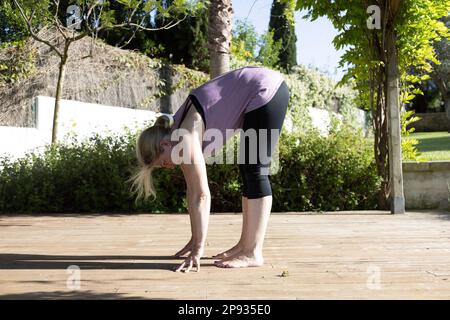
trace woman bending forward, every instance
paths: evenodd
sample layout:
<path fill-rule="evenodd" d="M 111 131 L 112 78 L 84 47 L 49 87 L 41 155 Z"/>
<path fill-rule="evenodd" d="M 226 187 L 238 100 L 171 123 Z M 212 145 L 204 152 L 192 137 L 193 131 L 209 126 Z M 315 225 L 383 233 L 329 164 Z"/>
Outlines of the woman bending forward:
<path fill-rule="evenodd" d="M 214 264 L 219 267 L 254 267 L 263 265 L 263 242 L 272 205 L 272 191 L 268 175 L 272 155 L 282 128 L 289 100 L 289 90 L 280 73 L 260 67 L 244 67 L 224 74 L 209 81 L 192 91 L 173 117 L 165 115 L 159 117 L 154 125 L 144 130 L 138 138 L 136 149 L 140 170 L 132 179 L 134 191 L 141 197 L 155 196 L 151 175 L 153 168 L 172 168 L 176 165 L 180 165 L 187 185 L 187 198 L 191 224 L 192 237 L 185 247 L 175 254 L 178 258 L 188 254 L 186 260 L 175 270 L 189 272 L 194 266 L 200 271 L 200 259 L 204 253 L 210 210 L 211 198 L 208 183 L 205 159 L 214 154 L 235 134 L 242 130 L 238 161 L 242 182 L 242 197 L 243 221 L 241 237 L 237 244 L 230 249 L 214 256 L 216 260 Z"/>

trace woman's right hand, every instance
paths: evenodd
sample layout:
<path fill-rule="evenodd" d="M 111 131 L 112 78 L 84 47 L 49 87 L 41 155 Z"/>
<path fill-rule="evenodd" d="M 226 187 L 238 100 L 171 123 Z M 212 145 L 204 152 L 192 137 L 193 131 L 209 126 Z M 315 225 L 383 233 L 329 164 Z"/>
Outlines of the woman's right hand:
<path fill-rule="evenodd" d="M 179 272 L 181 271 L 187 273 L 194 267 L 196 267 L 196 271 L 199 272 L 200 270 L 200 260 L 203 254 L 203 249 L 199 248 L 193 248 L 193 249 L 182 264 L 175 270 L 175 272 Z"/>
<path fill-rule="evenodd" d="M 185 255 L 187 253 L 191 252 L 193 247 L 193 239 L 191 238 L 187 244 L 179 251 L 173 256 L 177 257 L 181 257 Z"/>

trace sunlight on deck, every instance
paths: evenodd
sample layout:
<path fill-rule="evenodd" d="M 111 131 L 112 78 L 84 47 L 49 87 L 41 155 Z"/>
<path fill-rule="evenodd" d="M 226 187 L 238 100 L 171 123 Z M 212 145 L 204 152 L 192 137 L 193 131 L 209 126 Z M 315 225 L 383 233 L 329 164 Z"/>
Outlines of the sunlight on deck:
<path fill-rule="evenodd" d="M 176 273 L 171 270 L 183 260 L 169 257 L 185 245 L 190 235 L 188 215 L 173 214 L 155 215 L 102 215 L 2 216 L 0 220 L 0 299 L 21 298 L 74 298 L 101 299 L 105 298 L 214 299 L 398 299 L 450 299 L 450 213 L 410 212 L 404 215 L 372 215 L 364 214 L 322 215 L 272 214 L 264 250 L 266 263 L 263 267 L 246 269 L 221 269 L 213 266 L 210 256 L 232 246 L 240 238 L 241 216 L 233 214 L 211 215 L 207 246 L 200 273 Z M 80 283 L 74 280 L 74 273 L 66 269 L 73 265 L 79 267 Z"/>

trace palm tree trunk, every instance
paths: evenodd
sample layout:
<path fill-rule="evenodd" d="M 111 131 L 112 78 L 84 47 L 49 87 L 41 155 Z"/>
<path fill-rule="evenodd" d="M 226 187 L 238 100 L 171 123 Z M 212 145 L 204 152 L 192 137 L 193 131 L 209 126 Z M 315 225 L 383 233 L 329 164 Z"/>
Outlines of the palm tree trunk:
<path fill-rule="evenodd" d="M 208 42 L 210 54 L 210 75 L 211 79 L 216 77 L 228 71 L 229 71 L 229 59 L 231 40 L 231 21 L 233 12 L 231 0 L 211 0 L 210 4 L 209 13 Z"/>

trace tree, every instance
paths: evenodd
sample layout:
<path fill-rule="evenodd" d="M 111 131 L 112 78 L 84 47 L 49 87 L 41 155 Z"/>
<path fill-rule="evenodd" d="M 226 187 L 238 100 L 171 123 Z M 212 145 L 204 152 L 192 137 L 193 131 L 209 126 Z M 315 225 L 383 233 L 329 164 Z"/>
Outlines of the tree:
<path fill-rule="evenodd" d="M 256 60 L 266 66 L 273 68 L 279 68 L 280 53 L 283 49 L 281 38 L 277 41 L 274 40 L 274 32 L 269 30 L 260 37 L 259 42 L 259 52 Z"/>
<path fill-rule="evenodd" d="M 150 13 L 157 8 L 161 12 L 166 12 L 172 8 L 166 9 L 161 6 L 160 1 L 128 0 L 119 0 L 115 1 L 103 0 L 76 1 L 73 5 L 65 8 L 61 7 L 61 0 L 13 0 L 16 9 L 25 23 L 28 32 L 34 39 L 47 45 L 60 58 L 59 71 L 56 89 L 52 136 L 52 143 L 56 143 L 58 131 L 60 102 L 63 90 L 66 64 L 69 57 L 69 47 L 75 42 L 89 35 L 95 35 L 107 29 L 117 29 L 121 28 L 130 31 L 132 38 L 138 30 L 152 31 L 163 28 L 170 28 L 181 22 L 173 20 L 160 28 L 147 28 L 144 23 L 150 18 Z M 122 17 L 119 21 L 115 19 L 114 12 L 110 7 L 119 2 L 126 10 L 122 13 Z M 54 41 L 45 38 L 41 31 L 47 28 L 57 31 L 60 37 Z M 178 0 L 174 6 L 178 11 L 183 8 L 186 12 L 188 8 L 183 0 Z M 36 14 L 42 13 L 46 17 L 39 16 L 40 24 L 34 22 Z M 64 20 L 60 19 L 64 12 L 69 16 Z M 57 42 L 62 38 L 62 46 Z M 53 12 L 49 16 L 48 12 Z"/>
<path fill-rule="evenodd" d="M 231 21 L 233 12 L 231 0 L 211 0 L 209 8 L 208 46 L 210 53 L 210 77 L 214 78 L 228 71 L 229 69 L 229 58 L 232 34 L 231 31 Z"/>
<path fill-rule="evenodd" d="M 196 12 L 193 12 L 177 25 L 172 28 L 157 31 L 147 34 L 147 38 L 154 44 L 162 48 L 158 51 L 153 55 L 167 59 L 174 63 L 184 63 L 187 67 L 207 72 L 209 72 L 208 31 L 208 17 L 209 13 L 207 3 L 204 1 L 204 7 L 199 8 Z M 163 26 L 171 19 L 183 19 L 183 13 L 174 12 L 168 17 L 157 14 L 154 23 L 151 25 L 155 28 Z M 172 5 L 173 0 L 166 1 L 162 3 L 166 6 Z"/>
<path fill-rule="evenodd" d="M 210 59 L 208 49 L 208 21 L 209 11 L 208 7 L 204 7 L 206 8 L 201 9 L 196 16 L 195 21 L 192 25 L 191 29 L 193 41 L 189 46 L 188 52 L 192 60 L 190 64 L 194 68 L 205 72 L 209 71 Z"/>
<path fill-rule="evenodd" d="M 435 48 L 439 62 L 434 64 L 433 65 L 433 70 L 432 77 L 438 88 L 441 93 L 444 102 L 446 113 L 449 123 L 449 133 L 450 131 L 450 42 L 447 38 L 443 38 L 435 44 Z M 443 18 L 442 20 L 449 29 L 450 27 L 450 16 Z"/>
<path fill-rule="evenodd" d="M 271 68 L 278 68 L 279 56 L 279 52 L 281 51 L 282 47 L 281 39 L 275 42 L 273 38 L 273 31 L 268 31 L 261 35 L 257 33 L 253 25 L 245 21 L 238 20 L 233 26 L 231 51 L 234 57 L 240 60 L 244 60 L 250 63 L 258 63 Z"/>
<path fill-rule="evenodd" d="M 30 35 L 27 30 L 27 24 L 23 20 L 18 11 L 14 8 L 14 4 L 12 0 L 9 0 L 0 2 L 0 44 L 4 43 L 8 44 L 23 40 Z M 40 24 L 45 23 L 49 18 L 49 13 L 47 5 L 45 1 L 41 2 L 34 1 L 35 16 L 36 16 L 33 20 L 34 27 L 36 27 Z"/>
<path fill-rule="evenodd" d="M 232 36 L 231 49 L 232 53 L 240 58 L 249 62 L 253 61 L 255 58 L 258 45 L 258 35 L 253 25 L 244 20 L 237 20 L 233 25 L 232 32 Z"/>
<path fill-rule="evenodd" d="M 442 97 L 440 92 L 434 80 L 430 79 L 421 83 L 417 84 L 418 88 L 422 93 L 415 96 L 415 97 L 410 103 L 405 106 L 405 110 L 413 110 L 417 113 L 438 112 L 443 108 L 440 105 L 442 101 Z"/>
<path fill-rule="evenodd" d="M 398 115 L 400 104 L 409 102 L 418 91 L 414 85 L 429 78 L 426 74 L 431 72 L 431 62 L 438 62 L 432 44 L 441 38 L 449 36 L 448 28 L 438 19 L 449 14 L 450 0 L 382 0 L 350 2 L 342 0 L 331 1 L 325 0 L 298 0 L 296 9 L 306 9 L 309 13 L 305 16 L 316 20 L 320 16 L 327 16 L 339 32 L 333 41 L 336 49 L 347 49 L 340 61 L 340 67 L 348 67 L 346 75 L 341 82 L 352 82 L 359 92 L 358 100 L 361 105 L 372 112 L 375 139 L 374 144 L 375 157 L 378 173 L 382 178 L 378 204 L 380 209 L 387 209 L 390 200 L 391 212 L 402 212 L 402 193 L 401 156 Z M 420 70 L 422 75 L 409 74 L 410 69 Z"/>
<path fill-rule="evenodd" d="M 282 49 L 279 53 L 279 66 L 287 72 L 289 72 L 293 66 L 297 65 L 296 53 L 296 44 L 297 38 L 295 32 L 294 10 L 296 1 L 294 0 L 273 0 L 269 25 L 269 32 L 273 32 L 273 38 L 274 42 L 281 41 L 282 45 Z"/>

